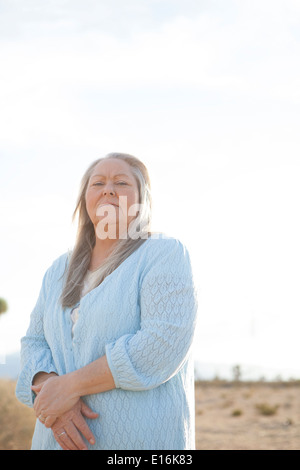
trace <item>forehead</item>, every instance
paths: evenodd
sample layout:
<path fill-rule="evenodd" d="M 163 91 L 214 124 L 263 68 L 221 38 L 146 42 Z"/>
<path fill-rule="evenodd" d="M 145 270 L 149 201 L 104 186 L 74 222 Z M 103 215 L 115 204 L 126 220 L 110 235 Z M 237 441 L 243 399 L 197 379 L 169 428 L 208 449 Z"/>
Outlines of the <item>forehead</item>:
<path fill-rule="evenodd" d="M 113 176 L 118 174 L 127 175 L 131 178 L 133 178 L 133 174 L 130 166 L 127 162 L 116 158 L 109 159 L 105 159 L 99 162 L 94 168 L 91 174 L 91 178 L 94 175 Z"/>

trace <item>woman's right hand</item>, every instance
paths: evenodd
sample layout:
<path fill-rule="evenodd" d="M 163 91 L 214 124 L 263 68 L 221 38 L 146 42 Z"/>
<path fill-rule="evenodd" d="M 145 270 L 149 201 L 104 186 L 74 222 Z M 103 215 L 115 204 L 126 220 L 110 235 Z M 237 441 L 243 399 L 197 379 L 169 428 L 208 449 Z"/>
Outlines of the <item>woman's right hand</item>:
<path fill-rule="evenodd" d="M 85 418 L 94 419 L 100 415 L 92 411 L 81 399 L 71 409 L 60 416 L 51 427 L 55 439 L 62 448 L 64 450 L 87 450 L 87 446 L 83 439 L 84 436 L 91 445 L 95 444 L 95 438 L 86 422 Z"/>

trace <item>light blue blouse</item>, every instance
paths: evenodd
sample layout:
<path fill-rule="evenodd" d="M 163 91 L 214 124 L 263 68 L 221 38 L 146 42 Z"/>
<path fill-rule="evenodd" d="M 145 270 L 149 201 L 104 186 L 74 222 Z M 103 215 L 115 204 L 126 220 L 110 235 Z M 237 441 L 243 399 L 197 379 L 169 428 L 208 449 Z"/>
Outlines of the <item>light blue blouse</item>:
<path fill-rule="evenodd" d="M 63 277 L 69 254 L 61 255 L 47 271 L 44 277 L 39 297 L 30 318 L 30 324 L 25 337 L 21 341 L 21 372 L 17 381 L 16 396 L 23 403 L 32 407 L 34 396 L 30 388 L 35 374 L 40 371 L 55 372 L 60 375 L 76 370 L 106 354 L 116 387 L 112 391 L 82 397 L 90 408 L 99 414 L 99 418 L 87 421 L 97 441 L 94 446 L 87 444 L 90 449 L 125 450 L 182 450 L 195 448 L 194 411 L 194 369 L 192 357 L 192 348 L 197 312 L 197 298 L 189 255 L 185 246 L 177 239 L 161 234 L 150 237 L 98 286 L 83 297 L 80 303 L 80 314 L 72 335 L 71 308 L 62 309 L 59 300 L 62 291 Z M 37 420 L 32 442 L 32 449 L 60 449 L 51 431 Z"/>

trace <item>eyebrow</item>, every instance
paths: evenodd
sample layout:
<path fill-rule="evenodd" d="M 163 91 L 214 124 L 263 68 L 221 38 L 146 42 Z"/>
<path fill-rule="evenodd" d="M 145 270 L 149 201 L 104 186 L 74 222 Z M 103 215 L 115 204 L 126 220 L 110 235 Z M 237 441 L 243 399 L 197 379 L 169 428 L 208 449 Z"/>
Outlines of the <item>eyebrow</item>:
<path fill-rule="evenodd" d="M 116 174 L 118 175 L 114 175 L 114 178 L 121 176 L 124 176 L 129 178 L 129 175 L 125 174 Z M 96 175 L 92 175 L 91 178 L 97 177 L 101 177 L 105 178 L 105 175 L 97 174 Z"/>

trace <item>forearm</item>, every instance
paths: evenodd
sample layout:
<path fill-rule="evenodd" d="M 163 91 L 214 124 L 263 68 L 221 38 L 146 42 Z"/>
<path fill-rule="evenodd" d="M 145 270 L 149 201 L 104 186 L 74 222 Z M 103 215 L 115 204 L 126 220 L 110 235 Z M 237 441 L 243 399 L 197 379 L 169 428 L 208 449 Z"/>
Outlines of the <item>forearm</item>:
<path fill-rule="evenodd" d="M 42 383 L 48 379 L 53 376 L 57 376 L 58 375 L 54 372 L 48 373 L 41 371 L 42 372 L 38 372 L 34 377 L 32 383 L 32 385 L 38 385 Z"/>
<path fill-rule="evenodd" d="M 115 388 L 114 380 L 107 362 L 106 356 L 102 356 L 102 357 L 79 369 L 75 371 L 68 374 L 68 379 L 73 394 L 79 397 L 87 395 L 99 393 L 111 390 Z"/>
<path fill-rule="evenodd" d="M 32 386 L 32 390 L 38 395 L 34 403 L 35 414 L 38 418 L 42 414 L 46 419 L 44 423 L 46 427 L 51 427 L 57 418 L 74 406 L 82 396 L 104 392 L 116 388 L 105 355 L 97 360 L 73 372 L 60 376 L 52 377 L 37 385 Z"/>

